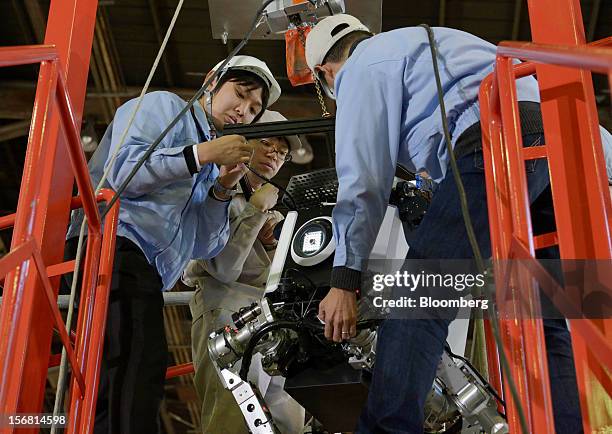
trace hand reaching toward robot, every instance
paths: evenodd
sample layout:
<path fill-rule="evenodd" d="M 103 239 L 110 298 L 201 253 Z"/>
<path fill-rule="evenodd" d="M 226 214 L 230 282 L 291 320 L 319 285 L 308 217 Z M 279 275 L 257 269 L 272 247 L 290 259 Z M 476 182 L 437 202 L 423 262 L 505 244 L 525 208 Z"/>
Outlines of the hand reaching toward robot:
<path fill-rule="evenodd" d="M 264 246 L 273 246 L 277 244 L 277 241 L 274 235 L 274 229 L 279 220 L 274 214 L 271 214 L 266 221 L 260 230 L 257 237 Z"/>
<path fill-rule="evenodd" d="M 337 288 L 331 288 L 329 292 L 321 302 L 319 306 L 319 319 L 325 323 L 325 337 L 330 340 L 337 342 L 348 339 L 356 335 L 357 308 L 356 295 L 354 292 Z"/>
<path fill-rule="evenodd" d="M 262 187 L 255 191 L 249 201 L 253 206 L 262 211 L 266 212 L 275 206 L 278 200 L 278 194 L 279 190 L 271 184 L 266 184 L 262 186 Z"/>

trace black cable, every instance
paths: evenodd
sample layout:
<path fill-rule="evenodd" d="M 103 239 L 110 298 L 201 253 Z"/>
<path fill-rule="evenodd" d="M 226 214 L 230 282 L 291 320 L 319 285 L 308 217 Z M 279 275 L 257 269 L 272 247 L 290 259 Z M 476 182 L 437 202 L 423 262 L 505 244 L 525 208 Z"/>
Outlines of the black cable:
<path fill-rule="evenodd" d="M 444 135 L 454 178 L 460 199 L 461 209 L 466 230 L 476 263 L 478 269 L 480 273 L 486 274 L 484 263 L 475 235 L 471 219 L 467 202 L 467 198 L 453 151 L 445 107 L 437 57 L 437 51 L 433 31 L 427 24 L 420 24 L 427 32 L 437 88 L 438 98 L 440 106 Z M 508 361 L 503 346 L 497 325 L 497 317 L 494 308 L 487 311 L 491 317 L 491 321 L 495 339 L 498 349 L 502 370 L 506 376 L 512 397 L 517 407 L 522 430 L 525 433 L 529 432 L 524 410 L 520 401 L 514 380 L 513 380 Z"/>
<path fill-rule="evenodd" d="M 430 48 L 433 61 L 434 74 L 438 93 L 438 100 L 440 105 L 443 130 L 448 153 L 454 178 L 458 191 L 464 223 L 472 250 L 479 270 L 484 271 L 485 267 L 475 234 L 469 213 L 467 198 L 453 151 L 451 138 L 446 113 L 444 98 L 437 59 L 437 50 L 435 46 L 435 41 L 432 29 L 427 24 L 421 24 L 426 30 L 428 35 Z"/>
<path fill-rule="evenodd" d="M 242 380 L 246 381 L 254 350 L 259 341 L 269 332 L 279 329 L 290 329 L 298 332 L 303 328 L 308 328 L 320 332 L 324 331 L 324 325 L 310 321 L 305 321 L 295 322 L 282 320 L 278 320 L 266 324 L 259 329 L 251 338 L 243 354 L 239 375 Z M 357 329 L 360 330 L 366 328 L 370 328 L 380 322 L 380 320 L 365 320 L 357 322 Z"/>
<path fill-rule="evenodd" d="M 108 203 L 101 216 L 102 220 L 104 218 L 131 181 L 137 172 L 142 166 L 169 132 L 176 124 L 179 120 L 201 97 L 205 93 L 209 86 L 219 75 L 235 55 L 246 45 L 256 28 L 267 6 L 275 0 L 266 0 L 258 10 L 250 30 L 247 34 L 216 70 L 188 102 L 186 106 L 184 107 L 150 146 L 145 153 L 139 160 L 127 177 L 119 187 L 112 198 Z"/>
<path fill-rule="evenodd" d="M 359 330 L 371 328 L 380 324 L 384 320 L 380 319 L 369 319 L 356 322 L 356 329 Z M 306 326 L 314 330 L 320 331 L 324 331 L 324 325 L 318 321 L 314 321 L 306 319 L 302 323 L 302 325 Z"/>
<path fill-rule="evenodd" d="M 284 271 L 283 276 L 284 277 L 286 277 L 287 273 L 291 272 L 299 274 L 299 275 L 307 280 L 311 286 L 314 292 L 315 291 L 317 290 L 317 287 L 310 277 L 303 271 L 296 268 L 289 268 Z"/>
<path fill-rule="evenodd" d="M 263 326 L 251 337 L 242 357 L 241 368 L 239 372 L 239 376 L 243 381 L 247 381 L 248 370 L 249 371 L 254 350 L 256 346 L 263 337 L 272 331 L 280 329 L 290 329 L 297 332 L 300 328 L 300 323 L 279 320 L 268 323 Z"/>

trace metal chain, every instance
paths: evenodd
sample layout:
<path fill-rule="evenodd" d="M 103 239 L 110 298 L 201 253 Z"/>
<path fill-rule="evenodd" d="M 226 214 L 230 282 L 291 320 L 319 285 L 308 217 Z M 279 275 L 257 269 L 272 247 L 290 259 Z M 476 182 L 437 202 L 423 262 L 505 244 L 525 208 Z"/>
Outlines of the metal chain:
<path fill-rule="evenodd" d="M 319 104 L 321 108 L 323 118 L 331 117 L 332 116 L 327 109 L 319 81 L 318 77 L 313 73 L 313 78 Z M 300 41 L 305 49 L 306 42 L 304 32 L 304 27 L 300 26 L 296 26 L 298 31 L 298 34 Z"/>
<path fill-rule="evenodd" d="M 328 112 L 323 96 L 321 89 L 321 88 L 318 77 L 314 76 L 314 83 L 317 94 L 318 100 L 321 107 L 322 112 L 322 116 L 323 118 L 332 117 L 331 113 Z"/>

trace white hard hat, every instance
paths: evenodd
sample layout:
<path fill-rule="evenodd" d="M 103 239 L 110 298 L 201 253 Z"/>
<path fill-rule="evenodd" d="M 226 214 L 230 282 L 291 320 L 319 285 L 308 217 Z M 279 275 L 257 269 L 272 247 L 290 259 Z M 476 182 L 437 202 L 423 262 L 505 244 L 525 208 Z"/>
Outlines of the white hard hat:
<path fill-rule="evenodd" d="M 336 14 L 323 19 L 311 30 L 307 36 L 305 47 L 305 55 L 307 64 L 315 76 L 317 75 L 315 69 L 316 66 L 322 64 L 326 56 L 335 43 L 348 34 L 357 31 L 371 32 L 368 28 L 356 18 L 347 14 Z M 328 88 L 324 80 L 320 80 L 325 92 L 334 99 L 333 90 Z"/>
<path fill-rule="evenodd" d="M 286 117 L 280 113 L 276 111 L 266 110 L 258 121 L 257 123 L 278 122 L 287 121 Z M 284 136 L 287 140 L 289 144 L 291 152 L 296 151 L 303 147 L 301 139 L 296 135 L 291 135 L 289 136 Z"/>
<path fill-rule="evenodd" d="M 261 78 L 268 86 L 269 90 L 269 98 L 268 105 L 271 105 L 278 100 L 281 94 L 281 89 L 279 84 L 273 76 L 266 63 L 255 57 L 244 55 L 235 55 L 224 68 L 224 69 L 219 76 L 220 79 L 229 69 L 237 69 L 247 71 L 255 74 Z M 223 61 L 217 64 L 213 69 L 214 72 L 220 67 Z"/>

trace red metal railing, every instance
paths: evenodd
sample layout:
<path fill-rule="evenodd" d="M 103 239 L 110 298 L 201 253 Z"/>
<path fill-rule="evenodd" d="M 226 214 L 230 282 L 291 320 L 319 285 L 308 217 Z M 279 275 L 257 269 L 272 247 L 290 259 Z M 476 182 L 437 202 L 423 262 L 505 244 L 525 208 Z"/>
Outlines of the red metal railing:
<path fill-rule="evenodd" d="M 0 318 L 0 414 L 16 414 L 21 409 L 26 379 L 24 375 L 28 344 L 33 337 L 31 328 L 33 316 L 43 313 L 35 310 L 36 291 L 42 287 L 56 328 L 67 353 L 73 376 L 71 404 L 68 410 L 68 433 L 89 433 L 93 427 L 93 421 L 112 267 L 119 207 L 116 203 L 105 219 L 103 232 L 97 202 L 109 202 L 114 192 L 103 189 L 95 198 L 79 137 L 76 117 L 70 100 L 57 50 L 52 45 L 35 46 L 0 48 L 0 66 L 10 66 L 41 62 L 39 80 L 27 150 L 21 191 L 16 214 L 0 218 L 0 230 L 14 225 L 13 239 L 10 252 L 0 260 L 0 276 L 6 276 Z M 53 283 L 50 277 L 74 270 L 74 260 L 45 266 L 40 246 L 41 230 L 46 226 L 47 214 L 40 211 L 37 205 L 41 200 L 41 185 L 49 182 L 43 169 L 46 160 L 55 155 L 58 141 L 49 139 L 48 117 L 57 110 L 59 114 L 69 157 L 80 195 L 72 200 L 71 208 L 83 207 L 88 220 L 88 238 L 84 266 L 76 339 L 73 347 L 57 306 L 57 278 Z M 15 428 L 2 426 L 0 432 L 11 433 Z"/>
<path fill-rule="evenodd" d="M 495 72 L 483 81 L 480 93 L 481 115 L 493 259 L 528 258 L 534 261 L 536 249 L 559 244 L 563 259 L 612 259 L 611 227 L 612 213 L 590 76 L 580 75 L 572 87 L 550 90 L 550 77 L 538 72 L 547 144 L 526 149 L 522 145 L 515 79 L 535 74 L 542 64 L 584 69 L 612 76 L 612 49 L 601 47 L 612 44 L 612 36 L 589 46 L 573 46 L 504 42 L 498 48 Z M 524 314 L 524 305 L 516 303 L 506 307 L 515 320 L 500 320 L 504 346 L 530 433 L 555 433 L 542 321 Z M 591 375 L 595 376 L 611 395 L 612 387 L 606 370 L 612 370 L 612 320 L 572 319 L 571 323 L 572 339 L 585 432 L 592 432 L 589 414 L 594 399 L 591 390 Z M 524 161 L 538 158 L 548 158 L 557 227 L 555 232 L 533 237 Z M 503 390 L 497 352 L 488 351 L 491 381 L 496 389 Z M 517 403 L 507 395 L 507 412 L 511 433 L 521 432 Z M 520 275 L 517 284 L 522 293 L 511 299 L 519 301 L 535 291 L 532 278 Z M 486 340 L 488 348 L 495 348 L 491 327 L 486 328 Z M 574 134 L 554 134 L 560 125 L 571 129 Z M 577 93 L 583 97 L 568 102 L 579 83 L 584 88 Z M 563 154 L 574 155 L 561 163 L 554 160 Z M 519 58 L 530 62 L 513 66 L 512 58 Z M 498 289 L 505 285 L 500 276 L 495 276 Z M 555 73 L 563 77 L 567 70 L 560 68 Z M 574 184 L 571 189 L 565 188 L 570 182 Z M 593 345 L 589 350 L 586 341 Z M 550 108 L 556 104 L 556 112 Z"/>
<path fill-rule="evenodd" d="M 194 373 L 194 368 L 193 363 L 186 363 L 184 364 L 177 365 L 168 368 L 166 374 L 166 379 L 169 379 L 184 375 L 186 375 Z"/>

